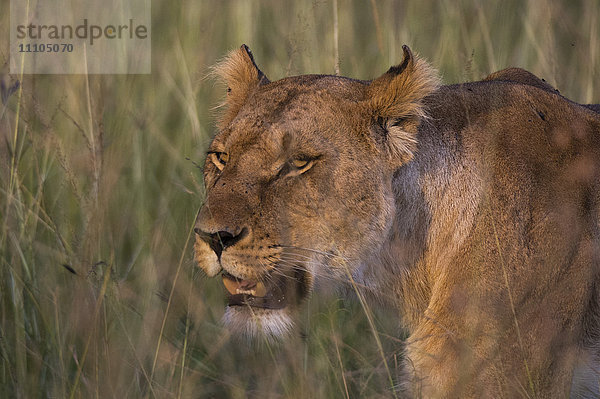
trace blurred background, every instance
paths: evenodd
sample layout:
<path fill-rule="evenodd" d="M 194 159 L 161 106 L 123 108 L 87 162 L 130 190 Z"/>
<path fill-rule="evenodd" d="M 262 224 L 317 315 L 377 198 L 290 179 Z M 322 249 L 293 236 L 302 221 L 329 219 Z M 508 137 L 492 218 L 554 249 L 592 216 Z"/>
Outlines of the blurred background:
<path fill-rule="evenodd" d="M 446 83 L 474 80 L 511 65 L 526 68 L 558 88 L 566 97 L 581 103 L 600 102 L 600 0 L 404 1 L 354 0 L 305 1 L 245 0 L 152 2 L 152 75 L 8 75 L 8 0 L 1 0 L 0 11 L 0 71 L 2 99 L 0 106 L 0 397 L 5 398 L 247 398 L 286 398 L 397 397 L 400 382 L 397 378 L 403 332 L 391 310 L 374 310 L 372 325 L 359 303 L 337 299 L 335 293 L 316 292 L 307 304 L 297 335 L 283 345 L 258 344 L 250 346 L 233 338 L 219 325 L 225 303 L 221 281 L 206 279 L 192 263 L 191 230 L 204 195 L 201 170 L 207 146 L 214 133 L 215 108 L 225 90 L 207 77 L 211 66 L 232 49 L 245 43 L 252 49 L 259 66 L 272 81 L 293 74 L 337 72 L 348 77 L 373 79 L 401 60 L 403 43 L 435 65 Z"/>

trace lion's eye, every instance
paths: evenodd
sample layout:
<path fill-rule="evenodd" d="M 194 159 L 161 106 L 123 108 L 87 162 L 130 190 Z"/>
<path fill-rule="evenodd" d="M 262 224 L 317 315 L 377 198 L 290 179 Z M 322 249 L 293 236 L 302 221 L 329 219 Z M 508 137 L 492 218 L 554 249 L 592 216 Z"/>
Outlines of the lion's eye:
<path fill-rule="evenodd" d="M 303 173 L 312 167 L 313 163 L 313 159 L 308 159 L 298 158 L 292 160 L 291 163 L 297 174 L 298 173 Z"/>
<path fill-rule="evenodd" d="M 211 152 L 210 155 L 212 157 L 212 161 L 219 170 L 223 170 L 223 169 L 229 160 L 229 154 L 224 152 Z"/>
<path fill-rule="evenodd" d="M 299 169 L 303 168 L 307 165 L 309 161 L 308 160 L 294 159 L 292 162 L 294 166 L 295 167 Z"/>

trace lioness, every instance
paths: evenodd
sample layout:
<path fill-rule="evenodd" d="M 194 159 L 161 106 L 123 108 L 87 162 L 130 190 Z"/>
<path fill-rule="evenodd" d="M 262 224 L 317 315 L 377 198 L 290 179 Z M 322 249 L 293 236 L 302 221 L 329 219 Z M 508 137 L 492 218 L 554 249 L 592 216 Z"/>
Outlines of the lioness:
<path fill-rule="evenodd" d="M 406 369 L 410 383 L 409 396 L 436 397 L 556 397 L 598 395 L 600 379 L 600 116 L 592 106 L 582 106 L 561 96 L 551 86 L 524 70 L 510 69 L 493 74 L 484 81 L 442 87 L 434 69 L 404 46 L 403 61 L 372 82 L 327 75 L 295 76 L 272 82 L 257 67 L 247 46 L 231 53 L 216 69 L 228 86 L 226 102 L 203 169 L 207 195 L 196 222 L 195 259 L 208 276 L 221 275 L 230 299 L 223 319 L 230 329 L 251 336 L 262 334 L 281 336 L 293 329 L 295 311 L 317 281 L 349 282 L 361 295 L 397 307 L 400 322 L 411 332 L 406 345 Z"/>

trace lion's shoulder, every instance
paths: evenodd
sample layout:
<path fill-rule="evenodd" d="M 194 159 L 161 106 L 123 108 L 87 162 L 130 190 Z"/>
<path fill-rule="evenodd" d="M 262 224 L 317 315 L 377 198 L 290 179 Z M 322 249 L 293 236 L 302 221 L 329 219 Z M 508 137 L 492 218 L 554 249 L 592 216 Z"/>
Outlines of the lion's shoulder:
<path fill-rule="evenodd" d="M 511 67 L 492 73 L 482 80 L 482 82 L 506 82 L 533 87 L 561 96 L 560 91 L 551 85 L 542 78 L 538 77 L 532 73 L 521 68 Z M 577 104 L 597 113 L 600 113 L 600 104 Z"/>
<path fill-rule="evenodd" d="M 558 90 L 549 84 L 543 79 L 526 70 L 519 68 L 511 67 L 492 73 L 482 80 L 485 81 L 500 81 L 517 83 L 535 87 L 553 93 L 559 94 L 559 90 Z"/>

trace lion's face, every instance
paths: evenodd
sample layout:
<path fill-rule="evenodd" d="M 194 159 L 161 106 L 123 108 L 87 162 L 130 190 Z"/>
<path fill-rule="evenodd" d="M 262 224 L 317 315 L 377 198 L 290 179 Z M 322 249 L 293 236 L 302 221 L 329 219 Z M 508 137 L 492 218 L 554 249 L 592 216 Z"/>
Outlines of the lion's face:
<path fill-rule="evenodd" d="M 277 336 L 286 332 L 293 324 L 293 312 L 310 291 L 315 280 L 336 281 L 347 279 L 360 265 L 376 253 L 390 229 L 394 211 L 394 202 L 391 183 L 394 169 L 411 157 L 414 144 L 409 135 L 417 122 L 411 113 L 397 117 L 376 115 L 372 91 L 375 84 L 328 76 L 300 76 L 271 83 L 256 67 L 249 52 L 243 47 L 220 66 L 229 86 L 228 110 L 208 151 L 204 172 L 207 196 L 196 223 L 195 259 L 209 276 L 221 275 L 229 300 L 224 322 L 235 332 L 253 336 L 260 332 Z"/>

